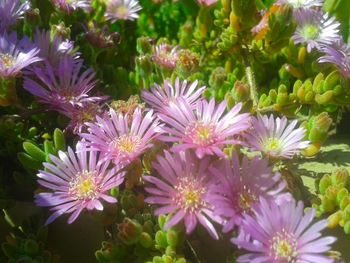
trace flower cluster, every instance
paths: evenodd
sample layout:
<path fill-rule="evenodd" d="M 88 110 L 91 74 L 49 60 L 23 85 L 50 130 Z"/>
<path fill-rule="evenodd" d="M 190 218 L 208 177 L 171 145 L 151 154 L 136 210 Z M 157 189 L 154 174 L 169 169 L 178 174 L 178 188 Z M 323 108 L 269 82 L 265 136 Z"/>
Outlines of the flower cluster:
<path fill-rule="evenodd" d="M 344 78 L 350 78 L 350 46 L 341 39 L 341 24 L 322 8 L 324 0 L 277 0 L 268 10 L 262 11 L 265 1 L 235 1 L 199 0 L 191 2 L 152 0 L 153 4 L 164 13 L 153 16 L 153 6 L 147 6 L 148 1 L 128 0 L 51 0 L 39 7 L 31 10 L 29 1 L 0 0 L 0 100 L 19 89 L 24 91 L 12 106 L 3 111 L 6 117 L 20 119 L 27 125 L 45 125 L 45 120 L 53 116 L 43 133 L 35 133 L 36 126 L 30 129 L 28 140 L 23 146 L 26 153 L 18 156 L 18 160 L 35 169 L 39 188 L 34 197 L 35 204 L 52 211 L 45 225 L 67 215 L 69 225 L 87 211 L 104 210 L 104 202 L 118 205 L 115 217 L 123 216 L 123 223 L 110 220 L 112 228 L 117 224 L 117 239 L 128 246 L 140 241 L 141 253 L 155 245 L 150 235 L 157 231 L 156 240 L 167 244 L 154 247 L 172 256 L 177 248 L 171 231 L 188 236 L 201 229 L 214 240 L 231 240 L 230 244 L 247 252 L 237 258 L 237 262 L 333 262 L 328 253 L 336 238 L 320 235 L 327 225 L 325 220 L 314 222 L 316 211 L 312 208 L 304 210 L 304 202 L 300 202 L 289 167 L 309 151 L 319 151 L 333 121 L 328 115 L 338 115 L 347 103 L 342 101 Z M 63 129 L 72 147 L 58 147 L 55 141 L 51 144 L 48 134 L 56 120 Z M 128 192 L 141 195 L 134 203 L 142 203 L 142 211 L 128 211 Z M 332 64 L 338 69 L 326 76 L 324 72 L 315 72 L 314 68 L 328 69 L 326 64 Z M 36 14 L 53 9 L 39 18 L 50 18 L 50 26 L 44 26 Z M 139 36 L 146 32 L 150 33 L 148 37 L 128 38 L 129 29 Z M 42 146 L 28 147 L 29 142 L 37 143 L 41 138 L 47 139 Z M 135 58 L 128 46 L 135 45 L 140 56 Z M 172 16 L 185 23 L 177 28 L 171 20 Z M 46 119 L 30 115 L 50 111 Z M 271 81 L 270 67 L 278 72 L 278 77 Z M 12 31 L 17 25 L 23 24 L 23 33 Z M 194 20 L 189 9 L 198 10 L 198 16 Z M 87 19 L 88 23 L 71 23 L 75 19 Z M 141 226 L 137 219 L 150 223 L 151 227 Z M 23 143 L 26 132 L 16 138 Z M 154 218 L 149 220 L 151 214 L 159 218 L 157 227 Z M 32 97 L 30 104 L 20 102 Z M 124 101 L 133 92 L 139 93 Z M 130 259 L 118 262 L 139 262 Z M 259 14 L 263 20 L 256 24 Z M 349 99 L 349 93 L 345 93 L 344 100 Z M 340 199 L 333 192 L 333 200 Z M 214 21 L 206 16 L 215 15 Z M 18 108 L 22 112 L 11 114 Z M 163 32 L 168 39 L 161 39 Z M 80 27 L 86 30 L 81 35 Z"/>

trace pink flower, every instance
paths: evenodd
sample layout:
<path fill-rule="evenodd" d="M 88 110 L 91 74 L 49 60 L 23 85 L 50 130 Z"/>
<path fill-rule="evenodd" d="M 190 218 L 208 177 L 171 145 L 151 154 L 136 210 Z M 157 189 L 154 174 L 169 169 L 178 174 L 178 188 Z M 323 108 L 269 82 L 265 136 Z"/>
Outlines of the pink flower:
<path fill-rule="evenodd" d="M 241 231 L 240 235 L 232 240 L 235 244 L 241 248 L 246 249 L 249 253 L 239 257 L 236 262 L 268 262 L 272 263 L 293 262 L 324 263 L 330 263 L 335 261 L 324 254 L 331 249 L 330 245 L 335 242 L 336 238 L 328 236 L 322 237 L 320 231 L 327 227 L 327 221 L 324 220 L 312 223 L 315 216 L 315 210 L 311 209 L 304 214 L 304 207 L 301 201 L 297 203 L 293 200 L 279 205 L 272 201 L 268 202 L 261 198 L 259 206 L 254 212 L 254 216 L 246 214 L 241 226 Z"/>
<path fill-rule="evenodd" d="M 259 197 L 263 197 L 267 199 L 274 199 L 280 196 L 286 185 L 285 181 L 281 179 L 280 173 L 273 173 L 267 159 L 260 159 L 256 157 L 251 160 L 244 156 L 241 162 L 236 152 L 234 152 L 231 160 L 224 159 L 215 166 L 210 167 L 210 172 L 218 179 L 218 183 L 212 186 L 211 204 L 213 204 L 215 215 L 220 215 L 223 219 L 223 232 L 231 231 L 235 226 L 239 226 L 242 222 L 244 214 L 250 214 L 259 202 Z"/>
<path fill-rule="evenodd" d="M 160 140 L 171 142 L 178 142 L 179 144 L 173 146 L 172 151 L 183 151 L 187 149 L 194 149 L 198 158 L 201 158 L 205 155 L 217 155 L 221 157 L 226 157 L 221 148 L 228 144 L 235 144 L 238 142 L 234 137 L 250 127 L 249 118 L 249 113 L 239 114 L 242 104 L 238 104 L 225 114 L 226 106 L 226 101 L 221 102 L 219 105 L 215 106 L 215 100 L 211 99 L 209 103 L 204 100 L 198 101 L 195 109 L 184 101 L 179 101 L 177 105 L 173 107 L 169 107 L 167 114 L 159 114 L 160 119 L 164 121 L 167 125 L 162 128 L 165 134 L 159 137 Z"/>
<path fill-rule="evenodd" d="M 167 113 L 167 109 L 169 106 L 176 105 L 179 100 L 185 100 L 188 104 L 194 108 L 196 103 L 200 98 L 205 89 L 205 86 L 198 88 L 198 81 L 188 84 L 186 80 L 181 83 L 179 79 L 180 78 L 176 78 L 174 86 L 165 80 L 163 86 L 158 86 L 160 85 L 154 83 L 155 87 L 151 88 L 151 91 L 142 91 L 142 96 L 143 100 L 151 106 L 155 110 L 161 113 Z"/>
<path fill-rule="evenodd" d="M 120 172 L 119 168 L 115 166 L 109 170 L 110 161 L 101 162 L 101 156 L 96 151 L 82 150 L 82 144 L 78 143 L 77 148 L 78 152 L 75 154 L 71 148 L 68 149 L 68 153 L 59 152 L 59 158 L 51 154 L 50 158 L 53 163 L 44 163 L 45 170 L 39 171 L 38 176 L 39 178 L 38 183 L 48 189 L 53 191 L 40 193 L 35 196 L 35 203 L 39 206 L 51 207 L 51 210 L 55 212 L 47 219 L 46 224 L 50 223 L 63 214 L 71 214 L 68 220 L 68 223 L 75 221 L 81 212 L 85 209 L 91 210 L 95 209 L 99 210 L 103 210 L 103 206 L 100 200 L 102 199 L 110 203 L 116 203 L 117 199 L 107 195 L 107 191 L 114 187 L 120 186 L 124 179 L 124 172 Z"/>
<path fill-rule="evenodd" d="M 213 238 L 218 239 L 218 235 L 210 219 L 217 222 L 219 219 L 213 215 L 212 208 L 209 202 L 210 194 L 208 190 L 211 183 L 212 178 L 208 173 L 209 158 L 204 158 L 199 160 L 192 154 L 188 151 L 179 153 L 171 154 L 165 150 L 164 157 L 158 156 L 158 162 L 152 165 L 157 172 L 157 176 L 143 176 L 144 180 L 151 184 L 144 189 L 151 195 L 144 200 L 148 203 L 162 206 L 155 210 L 155 215 L 173 214 L 171 218 L 166 224 L 165 229 L 177 225 L 180 221 L 184 221 L 187 234 L 191 234 L 196 227 L 198 222 L 203 225 Z"/>
<path fill-rule="evenodd" d="M 297 120 L 292 121 L 289 125 L 286 117 L 274 119 L 273 115 L 267 116 L 265 115 L 252 118 L 252 128 L 245 136 L 247 146 L 254 150 L 260 151 L 266 155 L 276 158 L 285 158 L 289 159 L 291 158 L 309 145 L 309 141 L 304 140 L 307 131 L 302 127 L 296 128 Z"/>
<path fill-rule="evenodd" d="M 112 108 L 103 118 L 96 116 L 96 123 L 86 123 L 89 133 L 80 133 L 80 136 L 86 140 L 87 146 L 91 147 L 100 151 L 108 158 L 113 160 L 118 163 L 120 161 L 125 164 L 126 164 L 131 162 L 142 154 L 148 149 L 152 147 L 151 141 L 158 136 L 159 128 L 159 121 L 154 116 L 153 111 L 149 111 L 143 116 L 141 109 L 137 108 L 134 112 L 130 121 L 128 114 L 117 114 Z"/>

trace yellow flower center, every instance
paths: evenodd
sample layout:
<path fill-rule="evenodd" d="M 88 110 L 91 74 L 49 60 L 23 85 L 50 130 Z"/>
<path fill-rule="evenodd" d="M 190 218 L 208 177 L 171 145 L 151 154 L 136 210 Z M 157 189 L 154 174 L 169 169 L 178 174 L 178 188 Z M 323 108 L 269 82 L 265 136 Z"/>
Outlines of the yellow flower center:
<path fill-rule="evenodd" d="M 178 206 L 180 206 L 183 210 L 193 212 L 206 205 L 206 203 L 202 200 L 202 196 L 205 192 L 205 188 L 201 187 L 201 182 L 197 181 L 195 178 L 185 177 L 181 179 L 180 180 L 178 184 L 178 185 L 173 188 L 177 191 L 176 197 L 175 195 L 174 200 Z"/>
<path fill-rule="evenodd" d="M 75 196 L 76 199 L 84 200 L 85 199 L 94 199 L 97 195 L 99 193 L 99 189 L 97 172 L 95 171 L 93 172 L 85 171 L 77 174 L 75 179 L 71 182 L 70 181 L 69 193 Z"/>
<path fill-rule="evenodd" d="M 206 124 L 199 121 L 191 124 L 187 127 L 185 131 L 185 135 L 194 143 L 203 146 L 208 145 L 214 143 L 215 139 L 215 129 L 214 125 L 210 124 Z"/>
<path fill-rule="evenodd" d="M 270 138 L 264 142 L 264 146 L 265 152 L 269 153 L 272 152 L 279 152 L 281 149 L 281 144 L 279 140 L 275 138 Z"/>
<path fill-rule="evenodd" d="M 140 140 L 139 136 L 123 135 L 113 141 L 114 146 L 116 150 L 120 153 L 125 154 L 131 154 L 137 151 L 141 143 Z"/>
<path fill-rule="evenodd" d="M 272 239 L 270 249 L 270 256 L 272 256 L 276 261 L 280 262 L 295 262 L 295 260 L 298 254 L 297 249 L 297 244 L 296 240 L 292 235 L 288 233 L 283 229 L 282 232 L 277 233 Z"/>
<path fill-rule="evenodd" d="M 314 25 L 308 24 L 310 25 L 305 25 L 302 31 L 302 36 L 307 40 L 313 40 L 318 38 L 320 31 L 318 27 Z"/>
<path fill-rule="evenodd" d="M 0 59 L 1 63 L 5 66 L 6 69 L 8 69 L 12 67 L 15 61 L 13 56 L 12 56 L 8 54 L 6 54 L 0 53 Z"/>
<path fill-rule="evenodd" d="M 128 14 L 129 11 L 127 7 L 123 5 L 118 7 L 117 7 L 115 11 L 118 17 L 122 18 L 126 18 Z"/>

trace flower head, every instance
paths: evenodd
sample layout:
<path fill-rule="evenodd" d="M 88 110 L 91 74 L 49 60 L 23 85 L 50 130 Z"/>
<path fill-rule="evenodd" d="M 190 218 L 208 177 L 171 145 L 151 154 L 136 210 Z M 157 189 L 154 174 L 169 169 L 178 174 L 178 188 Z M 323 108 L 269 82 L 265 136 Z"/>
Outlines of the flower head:
<path fill-rule="evenodd" d="M 55 34 L 51 40 L 51 31 L 44 31 L 37 30 L 34 39 L 34 44 L 40 49 L 39 56 L 49 62 L 54 68 L 58 67 L 60 61 L 63 57 L 68 55 L 72 53 L 74 48 L 74 43 L 68 40 L 64 40 L 59 36 Z M 74 57 L 77 58 L 77 56 Z"/>
<path fill-rule="evenodd" d="M 158 135 L 159 129 L 159 122 L 155 117 L 152 110 L 148 112 L 143 116 L 141 109 L 137 108 L 132 116 L 132 120 L 127 114 L 118 114 L 112 109 L 102 118 L 97 115 L 95 123 L 86 123 L 89 133 L 81 133 L 80 136 L 86 140 L 87 145 L 102 152 L 108 159 L 112 159 L 116 162 L 121 162 L 124 164 L 131 162 L 152 146 L 151 141 Z"/>
<path fill-rule="evenodd" d="M 173 214 L 171 218 L 165 225 L 166 229 L 176 225 L 183 220 L 185 224 L 187 234 L 192 233 L 198 222 L 203 225 L 213 238 L 218 239 L 218 234 L 209 219 L 218 222 L 218 218 L 213 215 L 212 208 L 209 202 L 210 194 L 208 189 L 212 182 L 208 172 L 209 158 L 204 158 L 199 160 L 192 154 L 188 151 L 179 153 L 171 154 L 165 150 L 164 157 L 158 156 L 158 162 L 153 164 L 158 176 L 143 176 L 144 180 L 152 186 L 146 186 L 145 190 L 151 195 L 144 200 L 148 203 L 161 205 L 161 207 L 155 210 L 155 215 Z"/>
<path fill-rule="evenodd" d="M 251 214 L 253 210 L 259 203 L 259 197 L 263 197 L 267 199 L 276 199 L 284 189 L 286 185 L 285 181 L 281 179 L 281 175 L 278 173 L 274 174 L 266 159 L 260 159 L 257 157 L 251 160 L 244 156 L 240 163 L 237 153 L 233 152 L 232 160 L 226 160 L 220 161 L 218 166 L 214 166 L 210 167 L 210 172 L 219 180 L 219 184 L 214 184 L 211 189 L 213 193 L 210 200 L 214 207 L 214 214 L 223 218 L 223 232 L 231 231 L 235 226 L 239 226 L 242 222 L 244 214 Z"/>
<path fill-rule="evenodd" d="M 227 144 L 238 142 L 233 137 L 239 134 L 250 127 L 249 120 L 249 114 L 238 114 L 241 109 L 241 104 L 238 104 L 225 114 L 226 106 L 226 101 L 221 102 L 219 105 L 215 106 L 215 100 L 211 98 L 210 102 L 203 100 L 198 101 L 195 108 L 182 100 L 177 102 L 178 104 L 168 108 L 167 114 L 160 113 L 159 116 L 167 125 L 162 129 L 166 134 L 160 137 L 161 140 L 172 142 L 180 142 L 171 149 L 175 151 L 182 151 L 190 148 L 194 149 L 198 158 L 201 158 L 205 155 L 217 155 L 223 157 L 225 156 L 221 149 Z"/>
<path fill-rule="evenodd" d="M 315 210 L 311 209 L 303 215 L 304 206 L 301 201 L 296 204 L 295 200 L 290 201 L 279 205 L 272 201 L 269 202 L 261 198 L 259 207 L 254 212 L 255 216 L 246 214 L 241 226 L 241 233 L 238 238 L 233 239 L 233 242 L 240 247 L 250 252 L 238 258 L 237 262 L 269 262 L 273 263 L 292 262 L 329 263 L 334 261 L 323 254 L 331 249 L 329 245 L 335 242 L 336 238 L 332 237 L 321 237 L 320 231 L 327 227 L 327 221 L 323 220 L 311 225 L 311 223 L 315 216 Z"/>
<path fill-rule="evenodd" d="M 297 21 L 298 25 L 295 33 L 292 38 L 295 44 L 307 44 L 307 51 L 311 53 L 311 49 L 318 48 L 320 44 L 330 44 L 333 42 L 337 41 L 340 37 L 338 33 L 339 31 L 340 23 L 335 20 L 335 17 L 329 17 L 328 13 L 323 14 L 322 11 L 317 11 L 310 9 L 301 9 L 296 11 L 294 15 Z"/>
<path fill-rule="evenodd" d="M 350 46 L 349 44 L 345 44 L 342 40 L 340 40 L 330 45 L 325 45 L 321 46 L 320 51 L 324 53 L 324 55 L 318 59 L 319 64 L 320 63 L 331 63 L 335 65 L 339 70 L 344 77 L 346 78 L 350 77 Z"/>
<path fill-rule="evenodd" d="M 24 83 L 24 88 L 29 92 L 38 98 L 39 102 L 49 105 L 52 109 L 57 111 L 64 110 L 68 103 L 69 104 L 75 106 L 82 106 L 83 103 L 101 101 L 105 99 L 105 97 L 90 97 L 89 92 L 96 86 L 96 80 L 94 80 L 95 74 L 93 70 L 89 69 L 82 71 L 83 67 L 83 60 L 76 60 L 70 56 L 64 56 L 59 62 L 57 69 L 55 69 L 47 62 L 45 62 L 45 67 L 35 67 L 31 70 L 36 76 L 35 80 L 31 78 L 33 76 L 26 76 Z"/>
<path fill-rule="evenodd" d="M 132 21 L 138 18 L 139 17 L 138 13 L 142 8 L 139 3 L 138 0 L 107 0 L 107 7 L 105 15 L 107 19 L 107 20 L 111 20 L 111 22 L 115 22 L 118 20 L 132 20 Z"/>
<path fill-rule="evenodd" d="M 291 5 L 294 9 L 298 9 L 302 8 L 307 9 L 305 8 L 319 7 L 323 6 L 323 0 L 279 0 L 275 3 L 278 4 L 287 4 Z"/>
<path fill-rule="evenodd" d="M 169 106 L 177 104 L 179 100 L 184 100 L 191 106 L 195 107 L 195 103 L 199 100 L 203 92 L 204 92 L 205 86 L 198 88 L 197 89 L 198 81 L 188 84 L 186 80 L 181 83 L 179 79 L 180 78 L 176 78 L 174 86 L 165 80 L 163 86 L 159 86 L 158 84 L 154 84 L 154 87 L 152 87 L 150 92 L 143 90 L 142 95 L 143 100 L 147 103 L 154 109 L 162 113 L 166 113 Z"/>
<path fill-rule="evenodd" d="M 5 33 L 2 35 L 0 35 L 0 78 L 6 78 L 15 77 L 21 73 L 22 69 L 30 65 L 35 62 L 41 61 L 42 59 L 38 57 L 39 49 L 34 46 L 27 37 L 25 37 L 19 41 L 15 32 L 9 34 Z"/>
<path fill-rule="evenodd" d="M 152 56 L 152 60 L 159 66 L 163 68 L 173 70 L 176 66 L 176 64 L 178 60 L 178 46 L 173 47 L 167 44 L 161 44 L 157 46 L 156 45 L 154 55 Z"/>
<path fill-rule="evenodd" d="M 72 12 L 76 11 L 77 9 L 81 9 L 87 11 L 88 13 L 91 9 L 91 0 L 51 0 L 54 5 L 61 10 L 69 14 Z"/>
<path fill-rule="evenodd" d="M 260 151 L 269 156 L 276 158 L 291 158 L 309 145 L 309 141 L 305 141 L 304 139 L 306 132 L 305 128 L 300 127 L 296 129 L 295 128 L 297 124 L 297 120 L 292 121 L 289 125 L 286 117 L 274 119 L 273 115 L 267 116 L 266 115 L 252 118 L 252 128 L 245 136 L 247 146 L 254 150 Z"/>
<path fill-rule="evenodd" d="M 110 203 L 117 203 L 116 199 L 107 195 L 107 191 L 114 187 L 120 186 L 124 179 L 124 173 L 116 166 L 109 170 L 110 161 L 101 162 L 100 155 L 95 151 L 82 150 L 82 144 L 77 143 L 77 154 L 70 147 L 66 153 L 59 151 L 59 157 L 54 156 L 50 156 L 52 163 L 44 163 L 45 171 L 39 171 L 38 176 L 39 178 L 38 183 L 48 189 L 53 191 L 40 193 L 35 196 L 35 203 L 39 206 L 51 207 L 51 210 L 55 212 L 47 219 L 46 224 L 50 223 L 63 214 L 71 214 L 67 222 L 72 223 L 85 208 L 89 210 L 97 209 L 98 210 L 103 210 L 103 206 L 100 201 L 102 199 Z"/>
<path fill-rule="evenodd" d="M 22 19 L 25 12 L 30 8 L 30 4 L 29 1 L 24 1 L 22 4 L 20 0 L 1 0 L 0 3 L 0 33 L 4 33 L 9 27 L 15 24 L 16 24 L 17 20 Z"/>

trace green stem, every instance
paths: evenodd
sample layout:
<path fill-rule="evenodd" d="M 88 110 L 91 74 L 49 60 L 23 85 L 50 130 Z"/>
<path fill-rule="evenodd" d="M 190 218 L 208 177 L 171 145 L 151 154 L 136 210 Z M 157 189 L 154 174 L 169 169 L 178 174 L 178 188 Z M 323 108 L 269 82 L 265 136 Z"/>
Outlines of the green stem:
<path fill-rule="evenodd" d="M 16 227 L 15 222 L 14 224 L 13 220 L 9 214 L 5 209 L 2 209 L 3 213 L 4 213 L 4 217 L 6 221 L 7 222 L 8 222 L 11 227 Z"/>
<path fill-rule="evenodd" d="M 249 59 L 249 55 L 247 51 L 247 48 L 243 49 L 242 48 L 242 53 L 243 59 L 245 66 L 245 71 L 248 84 L 250 88 L 250 96 L 253 103 L 253 108 L 256 109 L 257 109 L 258 103 L 258 96 L 256 83 L 254 73 L 251 66 Z"/>

